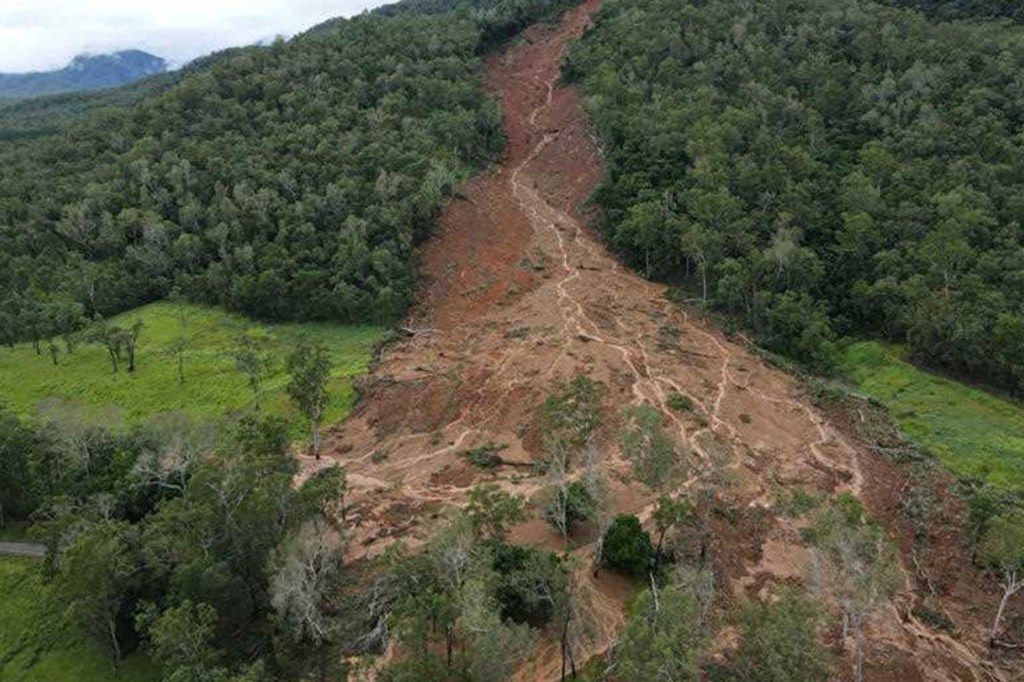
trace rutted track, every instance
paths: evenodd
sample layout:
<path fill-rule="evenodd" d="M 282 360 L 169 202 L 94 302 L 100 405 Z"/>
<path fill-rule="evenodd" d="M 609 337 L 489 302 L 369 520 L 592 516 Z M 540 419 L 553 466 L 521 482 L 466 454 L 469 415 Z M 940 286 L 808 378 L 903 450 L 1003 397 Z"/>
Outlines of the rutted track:
<path fill-rule="evenodd" d="M 398 536 L 413 546 L 425 539 L 443 507 L 462 503 L 470 486 L 492 478 L 534 500 L 546 481 L 512 465 L 493 475 L 473 468 L 459 453 L 488 442 L 507 444 L 503 459 L 523 465 L 541 456 L 536 409 L 559 381 L 581 372 L 603 385 L 605 413 L 593 445 L 617 510 L 648 517 L 654 494 L 630 479 L 630 466 L 618 449 L 618 414 L 627 405 L 646 403 L 658 408 L 696 471 L 714 461 L 724 463 L 733 481 L 728 494 L 742 508 L 765 507 L 777 490 L 793 485 L 862 495 L 871 482 L 871 454 L 846 437 L 810 404 L 795 381 L 665 299 L 661 288 L 622 268 L 591 232 L 579 206 L 596 185 L 602 172 L 598 147 L 574 90 L 557 85 L 566 43 L 584 31 L 599 0 L 587 0 L 555 26 L 535 26 L 504 53 L 488 58 L 488 86 L 501 98 L 509 147 L 503 162 L 466 184 L 446 209 L 436 235 L 423 250 L 425 286 L 408 326 L 423 331 L 389 348 L 369 376 L 358 411 L 331 434 L 327 453 L 348 468 L 353 523 L 352 556 L 376 555 Z M 914 619 L 891 611 L 873 621 L 875 665 L 906 681 L 1005 679 L 986 676 L 976 650 L 983 633 L 968 631 L 963 642 L 932 633 Z M 779 555 L 794 564 L 807 555 L 791 525 L 775 519 L 762 538 L 719 547 L 721 589 L 742 593 L 759 581 L 800 577 L 800 565 L 781 571 L 772 562 Z M 626 590 L 612 575 L 595 580 L 584 570 L 579 577 L 600 624 L 578 650 L 577 661 L 605 650 L 613 640 Z M 515 530 L 515 540 L 558 547 L 558 538 L 538 520 Z M 525 681 L 558 678 L 552 651 L 543 651 L 522 675 Z M 688 396 L 696 408 L 690 412 L 673 411 L 667 404 L 671 391 Z M 306 472 L 319 465 L 306 460 Z"/>

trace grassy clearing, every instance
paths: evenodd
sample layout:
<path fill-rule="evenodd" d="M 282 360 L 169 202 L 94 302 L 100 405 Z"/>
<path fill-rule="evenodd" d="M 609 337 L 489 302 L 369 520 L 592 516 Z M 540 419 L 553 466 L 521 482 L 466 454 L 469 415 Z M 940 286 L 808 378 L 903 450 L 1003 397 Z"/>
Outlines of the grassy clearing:
<path fill-rule="evenodd" d="M 850 345 L 843 357 L 843 370 L 859 389 L 884 403 L 890 410 L 900 427 L 921 446 L 933 453 L 956 474 L 977 477 L 1005 487 L 1024 490 L 1024 406 L 971 387 L 920 370 L 901 359 L 899 348 L 875 342 L 862 342 Z"/>
<path fill-rule="evenodd" d="M 41 357 L 26 343 L 12 349 L 0 348 L 0 400 L 22 415 L 32 414 L 45 399 L 59 398 L 95 407 L 118 406 L 129 424 L 160 412 L 185 411 L 198 418 L 229 416 L 250 408 L 253 400 L 245 378 L 229 355 L 237 337 L 245 333 L 260 339 L 276 359 L 275 367 L 264 384 L 264 408 L 295 417 L 297 430 L 300 422 L 283 391 L 288 380 L 283 360 L 299 336 L 306 335 L 319 339 L 328 347 L 334 366 L 334 376 L 330 387 L 331 403 L 325 424 L 342 418 L 351 407 L 353 398 L 352 378 L 366 370 L 372 344 L 381 336 L 382 328 L 366 326 L 345 326 L 328 323 L 263 325 L 234 314 L 212 308 L 163 302 L 145 306 L 114 318 L 113 323 L 129 327 L 138 319 L 144 323 L 138 343 L 137 373 L 129 374 L 123 371 L 113 373 L 104 348 L 97 344 L 81 344 L 72 355 L 62 352 L 56 367 L 44 347 Z M 185 385 L 179 385 L 176 359 L 171 351 L 172 340 L 182 335 L 178 312 L 186 313 L 185 333 L 191 345 L 185 357 Z"/>
<path fill-rule="evenodd" d="M 30 524 L 24 521 L 12 521 L 8 520 L 0 529 L 0 541 L 11 541 L 15 542 L 24 541 L 33 541 L 29 534 Z"/>
<path fill-rule="evenodd" d="M 78 682 L 155 682 L 161 678 L 158 667 L 142 653 L 137 652 L 127 655 L 117 677 L 103 648 L 85 639 L 73 624 L 66 622 L 61 607 L 41 579 L 38 561 L 0 556 L 0 676 L 4 682 L 53 682 L 59 680 L 74 680 Z"/>

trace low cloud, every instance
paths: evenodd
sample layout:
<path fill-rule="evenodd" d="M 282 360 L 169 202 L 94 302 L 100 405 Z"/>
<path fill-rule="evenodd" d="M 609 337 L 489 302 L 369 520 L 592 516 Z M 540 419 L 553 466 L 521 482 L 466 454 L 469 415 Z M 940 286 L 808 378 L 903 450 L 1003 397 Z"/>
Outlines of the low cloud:
<path fill-rule="evenodd" d="M 352 15 L 379 4 L 383 0 L 89 0 L 0 0 L 0 72 L 46 70 L 62 67 L 76 55 L 84 52 L 101 53 L 134 48 L 154 53 L 178 65 L 215 50 L 254 43 L 279 35 L 290 36 L 329 18 Z"/>

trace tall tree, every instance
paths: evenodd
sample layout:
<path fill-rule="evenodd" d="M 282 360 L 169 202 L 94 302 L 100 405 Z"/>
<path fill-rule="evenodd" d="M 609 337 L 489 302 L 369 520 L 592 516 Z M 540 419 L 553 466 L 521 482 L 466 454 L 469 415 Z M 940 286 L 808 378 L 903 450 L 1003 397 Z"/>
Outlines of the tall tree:
<path fill-rule="evenodd" d="M 885 537 L 880 527 L 868 521 L 859 500 L 846 494 L 818 513 L 810 533 L 810 538 L 821 559 L 822 576 L 842 608 L 842 636 L 844 642 L 852 636 L 853 644 L 852 674 L 856 682 L 862 682 L 865 655 L 864 626 L 866 618 L 889 602 L 903 582 L 895 549 Z"/>
<path fill-rule="evenodd" d="M 1002 516 L 990 520 L 982 539 L 979 553 L 982 560 L 1000 574 L 1002 594 L 990 632 L 990 641 L 994 642 L 1001 633 L 1006 606 L 1014 595 L 1024 589 L 1024 512 L 1019 511 Z"/>
<path fill-rule="evenodd" d="M 247 334 L 239 337 L 236 341 L 235 347 L 230 351 L 237 369 L 244 373 L 253 396 L 255 409 L 258 413 L 261 408 L 262 390 L 263 382 L 269 374 L 273 365 L 273 359 L 256 337 Z"/>
<path fill-rule="evenodd" d="M 286 389 L 289 395 L 302 414 L 310 421 L 311 435 L 311 452 L 318 460 L 320 456 L 320 427 L 328 401 L 327 385 L 330 378 L 331 364 L 326 347 L 321 342 L 303 338 L 299 342 L 293 352 L 287 357 L 287 366 L 291 379 Z"/>
<path fill-rule="evenodd" d="M 122 658 L 122 633 L 119 625 L 122 612 L 139 577 L 135 530 L 125 523 L 116 521 L 101 521 L 81 533 L 64 553 L 57 579 L 57 591 L 63 598 L 69 612 L 91 636 L 106 646 L 116 672 Z"/>

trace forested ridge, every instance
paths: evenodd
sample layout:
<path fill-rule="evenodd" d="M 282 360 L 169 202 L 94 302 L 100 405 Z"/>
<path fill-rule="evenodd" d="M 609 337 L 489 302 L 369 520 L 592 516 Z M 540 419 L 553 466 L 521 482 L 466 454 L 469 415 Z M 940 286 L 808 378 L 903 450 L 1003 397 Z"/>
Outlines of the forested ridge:
<path fill-rule="evenodd" d="M 498 105 L 482 91 L 479 52 L 560 5 L 557 1 L 482 2 L 443 17 L 411 10 L 374 13 L 330 22 L 290 41 L 230 51 L 191 68 L 175 86 L 128 106 L 98 109 L 53 135 L 0 142 L 0 325 L 5 341 L 54 336 L 95 316 L 112 314 L 167 295 L 174 286 L 194 301 L 218 304 L 266 319 L 392 320 L 404 310 L 413 289 L 413 247 L 428 233 L 442 200 L 460 179 L 499 152 L 503 143 Z M 433 11 L 454 9 L 453 3 L 434 4 Z"/>
<path fill-rule="evenodd" d="M 683 281 L 692 295 L 740 318 L 759 343 L 820 369 L 831 368 L 839 335 L 874 335 L 906 342 L 916 360 L 1017 391 L 1024 387 L 1024 136 L 1023 30 L 1009 23 L 934 22 L 922 14 L 855 0 L 756 0 L 745 4 L 721 1 L 609 0 L 589 33 L 572 52 L 565 73 L 582 84 L 589 113 L 607 146 L 609 176 L 595 198 L 605 210 L 607 238 L 616 249 L 648 276 Z"/>
<path fill-rule="evenodd" d="M 1010 18 L 1016 21 L 1024 21 L 1024 7 L 1016 0 L 884 0 L 894 6 L 911 8 L 925 12 L 934 17 L 945 20 Z"/>

